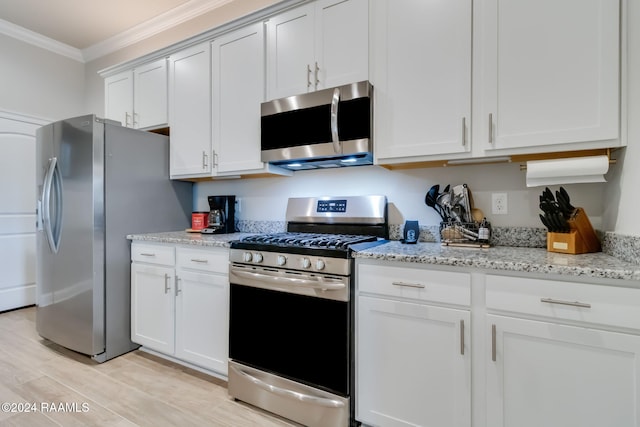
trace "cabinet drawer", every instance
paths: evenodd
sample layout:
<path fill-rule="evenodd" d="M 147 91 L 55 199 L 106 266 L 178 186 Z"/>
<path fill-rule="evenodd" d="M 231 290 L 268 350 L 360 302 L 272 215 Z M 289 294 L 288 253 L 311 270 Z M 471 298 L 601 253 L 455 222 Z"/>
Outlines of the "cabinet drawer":
<path fill-rule="evenodd" d="M 486 302 L 488 310 L 507 311 L 529 315 L 549 317 L 560 320 L 576 321 L 627 328 L 640 329 L 640 289 L 549 280 L 533 279 L 487 275 L 486 280 Z"/>
<path fill-rule="evenodd" d="M 360 264 L 357 270 L 358 291 L 362 292 L 434 302 L 466 306 L 470 306 L 470 275 L 466 273 L 450 272 L 417 268 L 410 268 L 376 265 Z"/>
<path fill-rule="evenodd" d="M 140 244 L 133 241 L 131 248 L 131 257 L 132 261 L 173 266 L 175 263 L 175 249 L 171 246 Z"/>
<path fill-rule="evenodd" d="M 229 251 L 226 249 L 217 248 L 201 249 L 181 248 L 179 247 L 176 254 L 178 267 L 228 274 L 228 269 Z"/>

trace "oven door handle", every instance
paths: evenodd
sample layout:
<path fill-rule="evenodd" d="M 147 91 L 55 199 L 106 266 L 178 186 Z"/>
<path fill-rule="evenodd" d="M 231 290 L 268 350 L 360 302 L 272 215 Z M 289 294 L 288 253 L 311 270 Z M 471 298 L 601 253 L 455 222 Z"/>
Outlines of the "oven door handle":
<path fill-rule="evenodd" d="M 239 369 L 234 366 L 230 366 L 236 373 L 244 377 L 260 388 L 266 391 L 285 397 L 303 402 L 310 403 L 319 406 L 334 408 L 340 408 L 346 405 L 342 402 L 337 400 L 315 396 L 275 386 L 266 382 Z"/>
<path fill-rule="evenodd" d="M 241 278 L 258 280 L 272 284 L 310 287 L 310 288 L 333 291 L 342 290 L 346 288 L 346 286 L 342 281 L 329 279 L 328 280 L 320 278 L 313 279 L 309 278 L 304 279 L 270 275 L 245 271 L 232 270 L 233 274 Z"/>

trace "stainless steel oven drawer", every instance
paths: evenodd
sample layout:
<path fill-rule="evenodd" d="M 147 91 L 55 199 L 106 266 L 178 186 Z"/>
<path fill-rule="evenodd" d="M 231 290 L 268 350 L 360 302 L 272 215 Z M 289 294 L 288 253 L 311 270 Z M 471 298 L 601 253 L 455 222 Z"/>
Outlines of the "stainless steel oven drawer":
<path fill-rule="evenodd" d="M 230 361 L 228 379 L 228 392 L 231 397 L 260 407 L 269 411 L 310 427 L 343 426 L 348 426 L 350 409 L 349 399 L 339 396 L 261 371 Z"/>

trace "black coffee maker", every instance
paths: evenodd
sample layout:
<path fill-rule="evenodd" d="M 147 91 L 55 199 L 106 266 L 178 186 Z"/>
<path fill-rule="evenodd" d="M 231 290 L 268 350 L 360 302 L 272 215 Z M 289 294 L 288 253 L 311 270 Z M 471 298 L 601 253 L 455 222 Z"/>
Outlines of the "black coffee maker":
<path fill-rule="evenodd" d="M 228 195 L 224 196 L 208 196 L 208 201 L 210 208 L 208 219 L 207 227 L 200 231 L 205 234 L 223 234 L 235 232 L 235 201 L 236 197 L 232 195 Z"/>

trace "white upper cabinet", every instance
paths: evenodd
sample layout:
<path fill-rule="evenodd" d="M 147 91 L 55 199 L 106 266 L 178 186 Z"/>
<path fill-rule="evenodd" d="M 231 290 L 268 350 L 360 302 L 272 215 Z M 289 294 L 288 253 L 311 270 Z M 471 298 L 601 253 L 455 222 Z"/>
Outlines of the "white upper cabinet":
<path fill-rule="evenodd" d="M 620 96 L 620 0 L 544 0 L 538 1 L 516 0 L 482 0 L 480 12 L 478 52 L 479 86 L 479 114 L 474 119 L 474 126 L 478 125 L 479 139 L 484 150 L 536 147 L 564 144 L 552 150 L 607 147 L 619 145 Z"/>
<path fill-rule="evenodd" d="M 375 152 L 378 163 L 392 163 L 405 161 L 410 158 L 413 162 L 424 156 L 470 152 L 471 116 L 472 0 L 431 1 L 413 0 L 377 0 L 371 3 L 372 26 L 371 39 L 371 80 L 374 87 L 375 107 Z"/>
<path fill-rule="evenodd" d="M 214 40 L 212 46 L 212 135 L 218 174 L 254 171 L 263 171 L 265 164 L 261 162 L 260 141 L 260 104 L 264 101 L 265 83 L 264 48 L 264 23 L 256 23 Z"/>
<path fill-rule="evenodd" d="M 213 155 L 211 145 L 211 85 L 210 66 L 211 62 L 210 43 L 206 42 L 191 47 L 171 55 L 169 59 L 169 122 L 171 131 L 170 152 L 170 172 L 171 178 L 187 178 L 211 176 L 212 172 Z"/>
<path fill-rule="evenodd" d="M 368 0 L 320 0 L 285 12 L 270 18 L 268 22 L 267 47 L 267 99 L 274 99 L 341 85 L 368 79 Z"/>
<path fill-rule="evenodd" d="M 105 83 L 105 117 L 114 120 L 121 122 L 123 126 L 140 129 L 164 126 L 168 123 L 167 84 L 167 60 L 163 58 L 158 60 L 106 78 Z"/>

